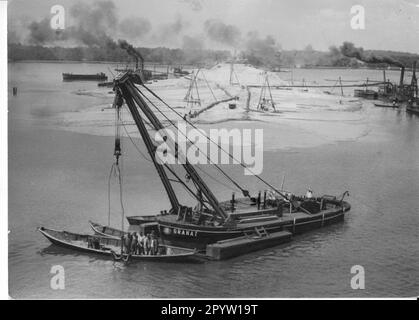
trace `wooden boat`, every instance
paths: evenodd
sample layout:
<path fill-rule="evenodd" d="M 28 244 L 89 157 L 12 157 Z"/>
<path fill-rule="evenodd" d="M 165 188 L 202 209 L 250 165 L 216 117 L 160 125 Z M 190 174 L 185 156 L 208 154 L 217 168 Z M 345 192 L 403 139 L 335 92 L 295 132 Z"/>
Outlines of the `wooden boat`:
<path fill-rule="evenodd" d="M 174 75 L 179 77 L 180 76 L 186 76 L 190 74 L 191 73 L 185 70 L 181 70 L 183 69 L 179 67 L 175 67 L 173 70 Z"/>
<path fill-rule="evenodd" d="M 399 108 L 400 106 L 396 104 L 386 104 L 378 103 L 374 103 L 375 107 L 390 108 Z"/>
<path fill-rule="evenodd" d="M 419 116 L 419 106 L 415 107 L 416 106 L 407 106 L 406 108 L 406 112 L 417 115 Z"/>
<path fill-rule="evenodd" d="M 263 183 L 269 189 L 262 195 L 260 191 L 256 197 L 252 197 L 249 191 L 220 167 L 215 167 L 234 188 L 242 193 L 244 198 L 236 199 L 233 193 L 231 200 L 220 202 L 193 165 L 187 161 L 176 165 L 179 170 L 175 171 L 169 164 L 160 164 L 154 160 L 153 164 L 167 194 L 171 207 L 167 208 L 167 214 L 161 214 L 152 218 L 157 220 L 160 236 L 164 244 L 201 250 L 207 245 L 222 240 L 249 235 L 267 236 L 271 233 L 283 231 L 289 231 L 294 234 L 310 230 L 343 220 L 345 214 L 352 207 L 343 199 L 348 193 L 343 193 L 341 197 L 326 196 L 314 197 L 311 192 L 303 196 L 299 196 L 283 192 L 256 174 L 252 177 Z M 147 95 L 154 96 L 159 103 L 163 104 L 182 120 L 187 122 L 192 127 L 197 128 L 173 108 L 166 103 L 131 72 L 118 75 L 115 81 L 115 100 L 114 104 L 117 120 L 123 103 L 125 102 L 147 149 L 151 159 L 155 159 L 156 146 L 147 129 L 147 121 L 156 132 L 166 128 L 147 101 L 142 97 Z M 180 203 L 172 182 L 182 185 L 196 203 L 195 207 Z M 178 150 L 178 157 L 186 158 L 179 150 L 176 140 L 167 135 L 164 141 L 174 150 Z M 117 164 L 120 151 L 115 148 L 114 153 Z M 229 152 L 223 149 L 213 141 L 209 141 L 215 144 L 223 152 L 233 157 Z M 138 223 L 138 219 L 129 217 L 128 222 Z M 119 141 L 120 137 L 116 132 L 115 141 Z M 245 169 L 246 165 L 234 158 Z M 181 169 L 185 171 L 179 174 Z"/>
<path fill-rule="evenodd" d="M 419 115 L 419 98 L 417 97 L 409 101 L 406 107 L 406 112 L 407 112 L 411 114 Z"/>
<path fill-rule="evenodd" d="M 157 220 L 156 215 L 147 215 L 143 216 L 129 216 L 126 218 L 128 221 L 130 225 L 139 225 L 147 223 L 156 222 Z"/>
<path fill-rule="evenodd" d="M 366 99 L 371 99 L 375 100 L 378 98 L 378 94 L 376 91 L 372 90 L 355 89 L 354 92 L 354 96 Z"/>
<path fill-rule="evenodd" d="M 65 73 L 61 74 L 63 75 L 63 81 L 106 81 L 108 78 L 105 73 L 101 72 L 102 73 L 92 74 L 81 74 Z"/>
<path fill-rule="evenodd" d="M 127 234 L 127 233 L 118 229 L 107 226 L 104 226 L 98 223 L 93 222 L 89 220 L 89 224 L 92 230 L 97 234 L 101 236 L 115 238 L 120 240 L 123 235 Z"/>
<path fill-rule="evenodd" d="M 95 235 L 87 235 L 74 233 L 66 231 L 58 231 L 41 227 L 37 230 L 44 235 L 49 241 L 55 245 L 81 252 L 96 254 L 108 257 L 122 260 L 126 260 L 127 256 L 123 255 L 121 259 L 121 255 L 117 253 L 121 251 L 121 240 L 108 237 L 103 237 Z M 148 261 L 171 262 L 194 262 L 198 261 L 195 256 L 198 253 L 194 250 L 165 245 L 159 245 L 159 255 L 129 255 L 129 261 Z"/>

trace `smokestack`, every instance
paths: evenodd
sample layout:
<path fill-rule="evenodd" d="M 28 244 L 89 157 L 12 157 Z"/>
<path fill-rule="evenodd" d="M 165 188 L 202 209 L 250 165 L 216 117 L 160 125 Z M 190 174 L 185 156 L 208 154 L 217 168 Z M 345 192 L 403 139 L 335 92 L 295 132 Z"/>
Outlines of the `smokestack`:
<path fill-rule="evenodd" d="M 141 54 L 131 45 L 128 42 L 124 40 L 119 40 L 119 45 L 122 49 L 126 50 L 129 55 L 135 59 L 136 63 L 136 71 L 138 68 L 138 64 L 140 60 L 141 65 L 140 66 L 142 72 L 144 68 L 144 60 Z"/>
<path fill-rule="evenodd" d="M 404 80 L 405 67 L 403 67 L 405 66 L 401 67 L 400 82 L 400 86 L 403 86 Z"/>
<path fill-rule="evenodd" d="M 414 95 L 417 97 L 418 95 L 418 89 L 416 73 L 416 69 L 417 61 L 414 61 L 412 66 L 413 72 L 412 76 L 411 85 L 413 88 Z"/>

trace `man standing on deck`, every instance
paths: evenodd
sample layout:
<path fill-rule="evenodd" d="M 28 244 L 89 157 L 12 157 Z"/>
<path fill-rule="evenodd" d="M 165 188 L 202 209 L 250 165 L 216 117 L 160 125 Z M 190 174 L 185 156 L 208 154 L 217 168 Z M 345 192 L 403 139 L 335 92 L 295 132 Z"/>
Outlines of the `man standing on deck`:
<path fill-rule="evenodd" d="M 131 252 L 132 254 L 136 254 L 138 250 L 138 238 L 137 233 L 133 233 L 132 235 Z"/>
<path fill-rule="evenodd" d="M 128 254 L 129 254 L 131 250 L 132 236 L 129 232 L 125 237 L 124 245 L 125 247 L 125 253 Z"/>
<path fill-rule="evenodd" d="M 145 236 L 144 237 L 143 232 L 140 232 L 140 235 L 138 240 L 139 252 L 140 255 L 145 254 L 145 249 L 144 244 L 145 238 L 144 240 Z"/>
<path fill-rule="evenodd" d="M 312 190 L 308 189 L 306 193 L 306 198 L 309 199 L 313 198 L 313 194 Z"/>

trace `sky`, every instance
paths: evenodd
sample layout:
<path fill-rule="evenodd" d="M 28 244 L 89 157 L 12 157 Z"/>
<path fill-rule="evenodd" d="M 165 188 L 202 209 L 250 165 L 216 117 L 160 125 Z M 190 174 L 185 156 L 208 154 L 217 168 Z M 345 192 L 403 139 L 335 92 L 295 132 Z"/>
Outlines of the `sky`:
<path fill-rule="evenodd" d="M 132 43 L 137 46 L 158 46 L 181 47 L 184 36 L 204 40 L 206 48 L 222 48 L 229 47 L 228 43 L 208 38 L 205 27 L 205 21 L 210 20 L 217 21 L 225 26 L 231 26 L 240 31 L 241 36 L 245 37 L 250 32 L 255 33 L 262 38 L 270 34 L 284 50 L 305 48 L 309 44 L 316 50 L 326 51 L 332 45 L 340 45 L 344 41 L 349 41 L 367 49 L 389 50 L 419 53 L 419 0 L 245 0 L 114 0 L 115 10 L 119 20 L 131 19 L 130 21 L 147 21 L 147 32 L 140 32 L 138 37 L 132 34 Z M 22 39 L 26 39 L 24 32 L 29 21 L 40 21 L 47 17 L 51 17 L 50 10 L 53 5 L 60 4 L 66 9 L 66 23 L 71 24 L 73 19 L 67 12 L 79 1 L 67 0 L 10 0 L 8 7 L 9 28 L 19 29 Z M 351 8 L 355 5 L 362 5 L 365 9 L 365 30 L 355 30 L 351 29 Z M 92 4 L 97 0 L 84 0 L 83 3 Z M 119 30 L 118 38 L 124 36 Z M 133 31 L 125 28 L 125 32 Z"/>

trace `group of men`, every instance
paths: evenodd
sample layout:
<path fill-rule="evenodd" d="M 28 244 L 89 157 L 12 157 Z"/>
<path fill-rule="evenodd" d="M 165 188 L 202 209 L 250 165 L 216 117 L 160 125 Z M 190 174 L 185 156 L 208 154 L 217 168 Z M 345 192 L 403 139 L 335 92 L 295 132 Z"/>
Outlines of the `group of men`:
<path fill-rule="evenodd" d="M 141 231 L 139 235 L 136 232 L 124 234 L 121 238 L 123 245 L 123 250 L 125 254 L 142 255 L 157 255 L 159 252 L 159 245 L 157 237 L 156 238 L 155 234 L 153 230 L 152 232 L 145 235 Z"/>

